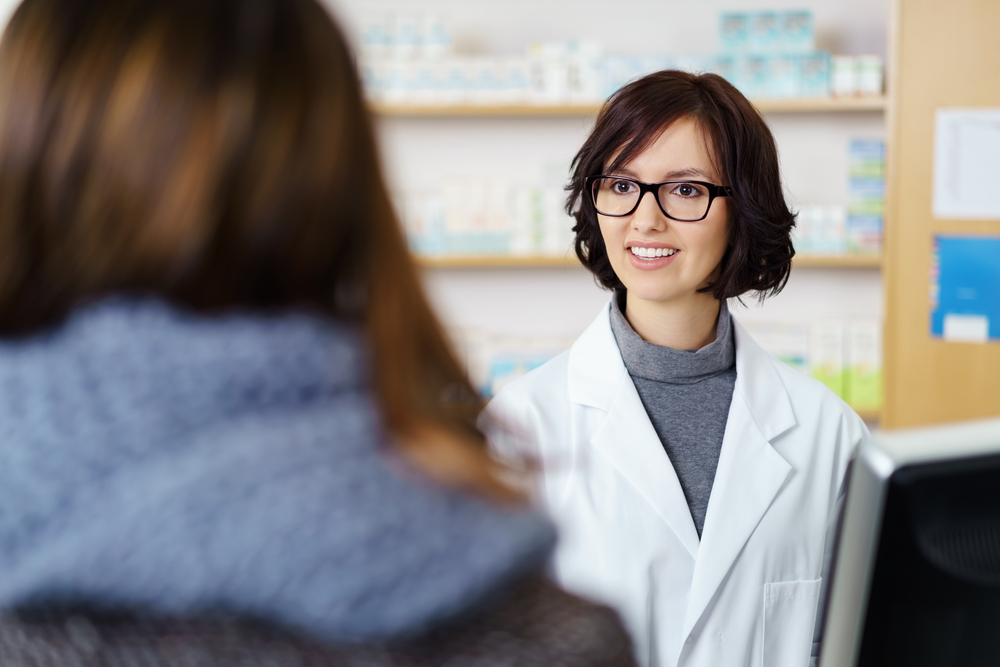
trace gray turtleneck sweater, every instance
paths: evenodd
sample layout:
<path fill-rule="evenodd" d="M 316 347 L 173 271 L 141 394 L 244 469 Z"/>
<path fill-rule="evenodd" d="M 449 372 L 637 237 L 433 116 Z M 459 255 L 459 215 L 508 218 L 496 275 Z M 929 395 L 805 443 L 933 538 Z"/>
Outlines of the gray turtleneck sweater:
<path fill-rule="evenodd" d="M 612 300 L 611 326 L 624 362 L 652 424 L 677 474 L 699 536 L 703 530 L 708 503 L 714 480 L 736 379 L 735 345 L 730 316 L 725 301 L 721 304 L 715 341 L 700 349 L 692 351 L 678 350 L 645 342 L 632 328 L 624 316 L 625 293 L 619 291 Z"/>

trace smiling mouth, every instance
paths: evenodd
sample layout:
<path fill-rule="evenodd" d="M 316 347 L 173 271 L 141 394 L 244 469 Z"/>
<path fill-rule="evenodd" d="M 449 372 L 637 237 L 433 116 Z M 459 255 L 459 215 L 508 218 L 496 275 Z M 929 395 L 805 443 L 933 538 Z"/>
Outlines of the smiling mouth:
<path fill-rule="evenodd" d="M 679 250 L 671 248 L 647 248 L 635 246 L 628 249 L 635 257 L 646 260 L 672 256 Z"/>

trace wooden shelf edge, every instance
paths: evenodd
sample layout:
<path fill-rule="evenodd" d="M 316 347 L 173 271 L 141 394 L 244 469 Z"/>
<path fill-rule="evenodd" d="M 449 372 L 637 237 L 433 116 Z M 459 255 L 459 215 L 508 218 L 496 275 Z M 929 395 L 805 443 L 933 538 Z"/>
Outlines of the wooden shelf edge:
<path fill-rule="evenodd" d="M 572 256 L 522 256 L 500 255 L 459 255 L 438 257 L 426 256 L 415 256 L 418 266 L 425 268 L 439 269 L 460 268 L 566 268 L 581 267 L 579 260 Z"/>
<path fill-rule="evenodd" d="M 419 116 L 434 117 L 486 116 L 596 116 L 601 108 L 600 104 L 534 105 L 528 104 L 520 105 L 396 105 L 376 103 L 368 106 L 375 115 L 391 117 Z"/>
<path fill-rule="evenodd" d="M 476 255 L 415 256 L 417 264 L 422 267 L 439 269 L 454 268 L 519 268 L 542 267 L 580 267 L 579 260 L 573 256 L 527 256 L 482 254 Z M 883 265 L 881 256 L 869 255 L 797 255 L 793 260 L 793 266 L 804 268 L 879 268 Z"/>
<path fill-rule="evenodd" d="M 369 103 L 369 110 L 377 116 L 390 117 L 461 117 L 516 116 L 533 117 L 556 116 L 596 116 L 601 107 L 601 103 L 551 105 L 533 104 L 494 105 L 426 105 Z M 804 113 L 882 111 L 886 106 L 885 96 L 872 97 L 842 98 L 792 98 L 756 99 L 751 101 L 761 113 Z"/>
<path fill-rule="evenodd" d="M 793 259 L 793 267 L 818 268 L 881 268 L 883 263 L 882 255 L 849 254 L 837 255 L 823 255 L 797 254 Z"/>
<path fill-rule="evenodd" d="M 886 98 L 882 96 L 838 98 L 837 97 L 821 98 L 781 99 L 759 99 L 751 100 L 757 109 L 763 113 L 802 112 L 846 112 L 881 111 L 886 108 Z"/>

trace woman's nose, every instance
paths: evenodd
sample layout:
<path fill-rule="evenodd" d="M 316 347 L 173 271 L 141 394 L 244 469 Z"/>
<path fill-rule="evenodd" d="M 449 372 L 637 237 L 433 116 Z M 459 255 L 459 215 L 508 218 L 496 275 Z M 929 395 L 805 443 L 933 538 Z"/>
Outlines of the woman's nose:
<path fill-rule="evenodd" d="M 632 224 L 633 228 L 640 232 L 657 231 L 661 231 L 665 229 L 667 225 L 667 219 L 663 214 L 656 199 L 655 193 L 649 192 L 644 192 L 641 197 L 638 205 L 632 216 Z"/>

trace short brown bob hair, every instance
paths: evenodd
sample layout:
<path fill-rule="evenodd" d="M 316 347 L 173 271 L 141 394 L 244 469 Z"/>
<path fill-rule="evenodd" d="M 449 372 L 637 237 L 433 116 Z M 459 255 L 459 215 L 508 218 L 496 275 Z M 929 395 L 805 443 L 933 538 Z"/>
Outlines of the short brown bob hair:
<path fill-rule="evenodd" d="M 574 251 L 605 289 L 625 289 L 609 261 L 591 196 L 586 191 L 585 178 L 615 171 L 639 155 L 672 123 L 682 118 L 693 118 L 700 124 L 713 150 L 717 171 L 731 190 L 730 204 L 734 212 L 729 229 L 729 246 L 723 258 L 719 279 L 704 289 L 720 300 L 755 291 L 761 299 L 779 293 L 787 281 L 794 252 L 790 235 L 796 216 L 789 210 L 782 189 L 776 145 L 771 132 L 755 108 L 736 88 L 718 75 L 668 70 L 650 74 L 621 88 L 605 104 L 588 139 L 573 160 L 567 210 L 576 218 Z"/>

